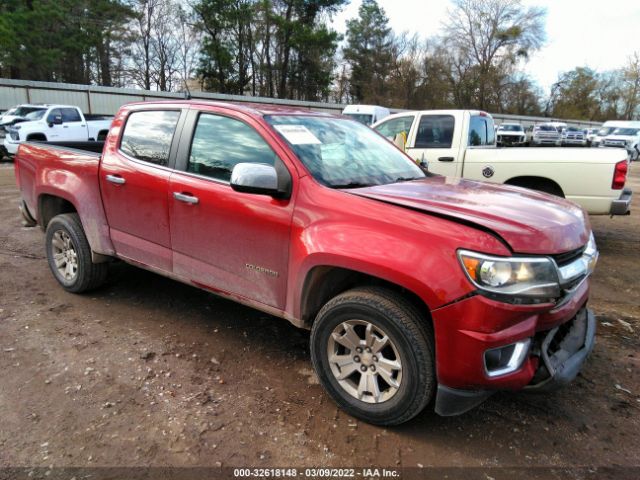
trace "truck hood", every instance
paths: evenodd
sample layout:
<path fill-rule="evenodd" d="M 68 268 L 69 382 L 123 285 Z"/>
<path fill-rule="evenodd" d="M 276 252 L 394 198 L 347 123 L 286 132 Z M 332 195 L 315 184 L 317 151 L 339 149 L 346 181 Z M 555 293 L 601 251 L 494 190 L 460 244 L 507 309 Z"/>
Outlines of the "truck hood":
<path fill-rule="evenodd" d="M 606 140 L 622 140 L 626 141 L 630 140 L 634 140 L 638 137 L 635 136 L 621 135 L 610 135 L 603 138 Z"/>
<path fill-rule="evenodd" d="M 473 224 L 485 230 L 489 230 L 504 240 L 514 252 L 530 254 L 555 254 L 568 252 L 584 246 L 588 241 L 590 229 L 589 223 L 581 207 L 561 198 L 518 187 L 492 184 L 441 176 L 434 176 L 425 179 L 349 190 L 353 194 L 450 219 Z"/>

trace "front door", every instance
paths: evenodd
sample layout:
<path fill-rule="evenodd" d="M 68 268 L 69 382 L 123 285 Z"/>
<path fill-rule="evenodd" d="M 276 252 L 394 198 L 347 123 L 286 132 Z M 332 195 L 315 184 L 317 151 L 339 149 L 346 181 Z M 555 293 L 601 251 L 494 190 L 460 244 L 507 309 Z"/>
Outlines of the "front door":
<path fill-rule="evenodd" d="M 47 134 L 47 140 L 52 141 L 84 141 L 88 140 L 86 123 L 82 118 L 77 108 L 69 107 L 55 108 L 50 112 L 47 120 L 49 124 L 49 128 Z M 62 120 L 62 124 L 53 124 L 53 117 L 60 116 Z"/>
<path fill-rule="evenodd" d="M 119 146 L 115 135 L 106 143 L 100 170 L 100 184 L 103 202 L 110 230 L 111 239 L 118 255 L 150 267 L 170 272 L 172 267 L 171 241 L 169 230 L 168 195 L 169 180 L 171 173 L 169 161 L 173 138 L 180 115 L 180 110 L 142 110 L 133 112 L 125 118 L 115 119 L 114 129 L 119 122 L 126 122 Z"/>
<path fill-rule="evenodd" d="M 253 162 L 273 165 L 281 161 L 265 140 L 249 122 L 228 116 L 223 111 L 199 112 L 192 110 L 186 124 L 174 172 L 170 181 L 170 215 L 174 273 L 206 288 L 249 298 L 283 310 L 285 306 L 285 295 L 293 202 L 268 196 L 236 192 L 229 185 L 233 165 L 243 162 Z"/>

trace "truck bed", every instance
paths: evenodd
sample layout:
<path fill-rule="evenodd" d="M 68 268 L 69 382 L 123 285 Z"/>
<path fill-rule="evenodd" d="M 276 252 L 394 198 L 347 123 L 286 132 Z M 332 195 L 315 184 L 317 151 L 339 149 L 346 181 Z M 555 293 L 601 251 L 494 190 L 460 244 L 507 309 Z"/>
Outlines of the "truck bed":
<path fill-rule="evenodd" d="M 100 191 L 99 178 L 100 159 L 104 142 L 26 142 L 20 146 L 15 158 L 15 173 L 17 182 L 20 187 L 28 213 L 42 226 L 47 224 L 48 218 L 46 197 L 50 196 L 62 199 L 74 207 L 68 211 L 76 210 L 83 221 L 83 226 L 93 252 L 109 254 L 113 253 L 113 248 L 109 239 L 109 234 Z"/>
<path fill-rule="evenodd" d="M 63 150 L 69 150 L 80 151 L 84 154 L 88 153 L 93 154 L 101 155 L 104 147 L 104 141 L 52 141 L 46 142 L 42 141 L 40 142 L 29 142 L 38 145 L 44 145 Z"/>

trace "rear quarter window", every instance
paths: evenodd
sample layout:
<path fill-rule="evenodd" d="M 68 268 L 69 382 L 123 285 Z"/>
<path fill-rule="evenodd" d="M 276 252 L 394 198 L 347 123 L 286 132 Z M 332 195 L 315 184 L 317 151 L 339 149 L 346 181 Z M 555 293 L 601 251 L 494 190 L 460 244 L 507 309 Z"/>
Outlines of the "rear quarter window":
<path fill-rule="evenodd" d="M 495 142 L 495 131 L 494 124 L 490 117 L 485 116 L 473 115 L 470 119 L 468 145 L 472 147 L 493 145 Z"/>
<path fill-rule="evenodd" d="M 180 113 L 179 111 L 155 111 L 142 111 L 132 112 L 128 117 L 121 137 L 120 150 L 127 155 L 138 160 L 162 166 L 168 166 L 169 154 L 171 145 Z"/>

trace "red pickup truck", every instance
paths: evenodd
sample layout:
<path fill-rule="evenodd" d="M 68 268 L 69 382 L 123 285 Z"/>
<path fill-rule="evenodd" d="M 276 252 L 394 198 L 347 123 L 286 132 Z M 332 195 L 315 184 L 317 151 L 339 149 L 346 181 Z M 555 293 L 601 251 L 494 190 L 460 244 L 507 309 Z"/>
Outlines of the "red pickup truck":
<path fill-rule="evenodd" d="M 575 378 L 594 344 L 595 318 L 587 308 L 590 279 L 598 254 L 588 219 L 580 207 L 557 197 L 518 188 L 428 174 L 380 135 L 353 120 L 304 110 L 190 101 L 130 104 L 116 115 L 103 148 L 100 142 L 67 144 L 25 143 L 17 153 L 15 168 L 25 220 L 46 230 L 46 252 L 52 273 L 65 290 L 78 293 L 97 287 L 105 281 L 109 261 L 119 259 L 284 318 L 310 331 L 311 360 L 321 383 L 334 400 L 350 414 L 376 424 L 393 425 L 409 420 L 431 402 L 440 415 L 455 415 L 473 408 L 496 390 L 549 389 Z"/>

